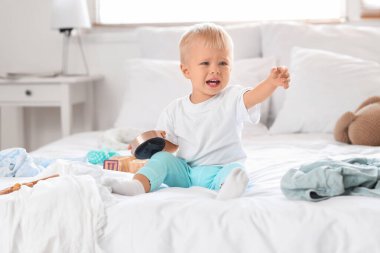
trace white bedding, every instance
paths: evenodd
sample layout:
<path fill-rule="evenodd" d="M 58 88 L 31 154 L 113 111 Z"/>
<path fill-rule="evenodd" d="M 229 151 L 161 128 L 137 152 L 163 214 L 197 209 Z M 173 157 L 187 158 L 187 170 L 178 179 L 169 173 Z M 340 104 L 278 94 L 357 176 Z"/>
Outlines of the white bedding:
<path fill-rule="evenodd" d="M 354 146 L 336 143 L 330 134 L 306 134 L 249 136 L 245 134 L 244 145 L 248 154 L 247 169 L 251 180 L 249 188 L 242 198 L 228 201 L 218 201 L 214 199 L 215 193 L 206 189 L 195 187 L 189 189 L 167 188 L 156 192 L 134 197 L 117 196 L 118 202 L 106 208 L 107 220 L 103 236 L 99 243 L 106 252 L 211 252 L 258 252 L 262 253 L 271 252 L 332 252 L 337 253 L 360 252 L 380 252 L 380 200 L 376 198 L 351 196 L 342 196 L 319 202 L 292 201 L 285 198 L 280 189 L 280 179 L 288 169 L 309 162 L 328 157 L 339 159 L 362 156 L 380 158 L 380 147 Z M 82 157 L 91 149 L 97 148 L 97 142 L 100 132 L 94 132 L 76 135 L 41 148 L 32 154 L 36 156 L 65 157 Z M 130 177 L 130 175 L 119 173 L 118 175 Z"/>
<path fill-rule="evenodd" d="M 54 174 L 52 170 L 61 176 L 40 181 L 33 187 L 22 186 L 20 190 L 7 195 L 0 195 L 0 238 L 1 252 L 21 253 L 26 252 L 90 252 L 99 253 L 104 252 L 100 246 L 99 239 L 103 232 L 106 222 L 105 204 L 109 202 L 106 198 L 108 191 L 98 189 L 93 173 L 94 168 L 87 168 L 88 173 L 83 173 L 86 168 L 77 168 L 82 172 L 73 177 L 74 166 L 63 161 L 58 161 L 43 173 Z M 32 178 L 4 180 L 0 183 L 1 188 L 9 185 L 10 181 L 29 182 Z M 70 169 L 65 173 L 64 168 Z"/>

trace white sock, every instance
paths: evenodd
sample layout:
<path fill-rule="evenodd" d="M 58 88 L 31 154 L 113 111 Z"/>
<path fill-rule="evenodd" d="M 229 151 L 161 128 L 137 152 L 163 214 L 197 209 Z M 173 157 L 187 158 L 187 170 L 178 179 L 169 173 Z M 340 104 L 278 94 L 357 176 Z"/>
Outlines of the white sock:
<path fill-rule="evenodd" d="M 222 200 L 226 200 L 240 197 L 244 192 L 248 184 L 249 180 L 249 179 L 245 171 L 239 168 L 238 169 L 234 169 L 227 177 L 216 197 L 216 199 Z"/>
<path fill-rule="evenodd" d="M 143 184 L 139 181 L 134 179 L 132 180 L 112 178 L 113 177 L 107 177 L 102 180 L 103 185 L 111 188 L 113 193 L 117 193 L 118 194 L 132 196 L 141 194 L 145 193 L 145 190 Z"/>

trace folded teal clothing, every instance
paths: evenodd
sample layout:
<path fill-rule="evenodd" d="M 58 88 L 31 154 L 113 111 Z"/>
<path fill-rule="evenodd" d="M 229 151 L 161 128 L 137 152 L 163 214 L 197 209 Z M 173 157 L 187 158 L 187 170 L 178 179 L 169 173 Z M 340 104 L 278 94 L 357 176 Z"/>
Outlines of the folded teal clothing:
<path fill-rule="evenodd" d="M 358 158 L 351 158 L 353 159 L 339 160 L 328 159 L 302 165 L 297 169 L 291 169 L 281 178 L 281 189 L 284 195 L 289 199 L 313 201 L 319 201 L 327 199 L 331 197 L 342 195 L 354 195 L 380 197 L 380 159 Z"/>

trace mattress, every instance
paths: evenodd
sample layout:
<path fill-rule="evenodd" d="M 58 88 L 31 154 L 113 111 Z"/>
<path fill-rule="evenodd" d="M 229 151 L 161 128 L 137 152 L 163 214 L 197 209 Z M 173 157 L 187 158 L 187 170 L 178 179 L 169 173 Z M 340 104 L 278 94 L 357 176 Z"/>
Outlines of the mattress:
<path fill-rule="evenodd" d="M 338 143 L 328 134 L 307 134 L 273 135 L 244 135 L 243 142 L 248 156 L 246 168 L 250 179 L 249 187 L 243 197 L 226 201 L 215 200 L 216 192 L 199 187 L 185 188 L 163 188 L 156 192 L 133 197 L 114 195 L 116 201 L 106 207 L 106 224 L 98 243 L 105 252 L 258 252 L 262 253 L 271 252 L 333 252 L 337 253 L 360 252 L 380 252 L 380 199 L 371 197 L 341 196 L 318 202 L 295 201 L 287 199 L 280 190 L 280 180 L 288 170 L 303 164 L 326 158 L 341 159 L 356 157 L 380 158 L 380 147 L 357 146 Z M 102 132 L 89 132 L 71 136 L 50 144 L 32 152 L 33 156 L 57 158 L 84 157 L 89 150 L 99 148 L 98 139 Z M 132 177 L 126 173 L 119 173 L 115 176 Z M 9 179 L 1 182 L 0 187 L 10 183 Z"/>

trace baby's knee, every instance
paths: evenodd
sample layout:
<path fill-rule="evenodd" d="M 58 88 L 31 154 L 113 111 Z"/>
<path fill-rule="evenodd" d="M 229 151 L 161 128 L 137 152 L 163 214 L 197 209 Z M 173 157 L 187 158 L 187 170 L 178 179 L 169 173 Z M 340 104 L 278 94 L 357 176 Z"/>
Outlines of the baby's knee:
<path fill-rule="evenodd" d="M 169 161 L 177 158 L 171 153 L 165 151 L 161 151 L 156 153 L 151 157 L 151 161 L 152 159 L 156 160 L 165 161 Z"/>

